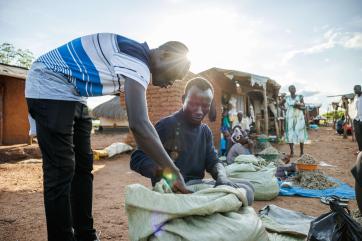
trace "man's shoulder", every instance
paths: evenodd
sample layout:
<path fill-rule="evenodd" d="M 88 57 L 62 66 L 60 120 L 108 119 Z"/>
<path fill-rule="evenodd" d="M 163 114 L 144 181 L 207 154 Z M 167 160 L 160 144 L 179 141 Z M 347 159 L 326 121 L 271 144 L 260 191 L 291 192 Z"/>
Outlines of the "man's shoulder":
<path fill-rule="evenodd" d="M 174 113 L 160 119 L 157 123 L 157 124 L 166 125 L 171 125 L 176 124 L 178 120 L 177 119 L 177 113 L 178 112 Z"/>
<path fill-rule="evenodd" d="M 201 129 L 207 134 L 213 135 L 212 134 L 212 132 L 210 128 L 206 123 L 202 123 L 201 125 Z"/>

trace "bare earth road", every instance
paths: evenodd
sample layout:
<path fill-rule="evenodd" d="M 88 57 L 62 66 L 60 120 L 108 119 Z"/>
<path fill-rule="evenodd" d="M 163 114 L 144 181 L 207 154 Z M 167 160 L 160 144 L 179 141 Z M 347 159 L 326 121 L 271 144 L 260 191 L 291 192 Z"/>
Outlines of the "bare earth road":
<path fill-rule="evenodd" d="M 0 163 L 0 241 L 46 241 L 46 231 L 42 193 L 42 173 L 40 160 L 35 159 L 21 162 Z M 94 167 L 94 210 L 95 226 L 101 233 L 101 240 L 127 240 L 127 219 L 124 208 L 124 187 L 133 183 L 140 183 L 150 187 L 149 181 L 129 169 L 129 155 L 125 154 L 114 158 L 103 161 L 96 161 Z M 336 166 L 336 168 L 324 168 L 324 172 L 353 186 L 354 182 L 349 170 L 355 162 L 356 143 L 343 139 L 335 134 L 331 128 L 323 128 L 309 133 L 312 144 L 306 145 L 305 152 L 311 154 L 317 159 Z M 274 200 L 269 202 L 254 202 L 255 211 L 270 203 L 286 208 L 301 211 L 307 214 L 317 216 L 328 211 L 328 207 L 320 203 L 319 199 L 295 197 L 278 197 Z M 93 135 L 93 148 L 101 148 L 122 139 L 117 135 Z M 288 152 L 288 145 L 279 145 L 279 150 Z M 349 203 L 352 208 L 356 207 L 355 200 Z M 297 154 L 300 148 L 295 148 Z"/>

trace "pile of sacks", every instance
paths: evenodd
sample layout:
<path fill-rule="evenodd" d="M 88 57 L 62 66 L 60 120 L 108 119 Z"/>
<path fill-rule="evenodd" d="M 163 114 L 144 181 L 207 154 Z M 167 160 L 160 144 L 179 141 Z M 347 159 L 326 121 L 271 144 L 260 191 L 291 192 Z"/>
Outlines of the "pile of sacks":
<path fill-rule="evenodd" d="M 156 184 L 154 191 L 150 190 L 139 184 L 135 184 L 127 186 L 126 191 L 126 211 L 128 216 L 129 232 L 129 239 L 133 241 L 179 241 L 183 240 L 234 241 L 268 241 L 268 235 L 260 219 L 255 212 L 253 208 L 248 206 L 246 196 L 246 191 L 241 188 L 236 189 L 228 186 L 221 186 L 213 188 L 208 188 L 189 194 L 178 194 L 170 193 L 170 189 L 164 180 Z"/>
<path fill-rule="evenodd" d="M 236 158 L 235 159 L 234 163 L 225 167 L 228 176 L 232 181 L 245 180 L 250 182 L 253 186 L 255 190 L 254 197 L 255 200 L 271 200 L 278 196 L 279 192 L 279 187 L 277 179 L 275 176 L 276 170 L 277 169 L 274 163 L 268 163 L 263 159 L 259 157 L 255 157 L 254 155 L 241 155 Z"/>
<path fill-rule="evenodd" d="M 202 240 L 215 241 L 303 241 L 305 237 L 304 229 L 308 230 L 309 224 L 303 225 L 300 220 L 296 221 L 296 216 L 290 217 L 284 215 L 285 211 L 280 215 L 276 215 L 281 211 L 274 211 L 276 208 L 269 208 L 267 213 L 265 210 L 257 215 L 252 207 L 248 206 L 246 195 L 246 191 L 242 188 L 235 189 L 229 186 L 207 187 L 206 185 L 203 190 L 200 185 L 192 185 L 188 187 L 196 192 L 189 194 L 177 194 L 173 193 L 167 183 L 162 179 L 155 187 L 153 191 L 139 184 L 133 184 L 126 187 L 126 193 L 125 206 L 128 217 L 129 233 L 129 240 L 134 241 L 198 241 Z"/>

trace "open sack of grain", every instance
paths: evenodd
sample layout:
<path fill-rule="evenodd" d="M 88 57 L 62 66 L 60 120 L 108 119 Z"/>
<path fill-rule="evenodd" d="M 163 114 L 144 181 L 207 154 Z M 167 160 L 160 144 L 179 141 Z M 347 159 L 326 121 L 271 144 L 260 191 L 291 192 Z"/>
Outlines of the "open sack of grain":
<path fill-rule="evenodd" d="M 267 233 L 260 219 L 256 214 L 253 208 L 247 206 L 247 202 L 245 194 L 245 190 L 224 186 L 204 189 L 190 194 L 182 194 L 166 193 L 169 189 L 164 181 L 157 183 L 153 191 L 139 184 L 135 184 L 127 186 L 126 191 L 126 211 L 128 216 L 129 230 L 129 239 L 133 241 L 144 241 L 148 240 L 155 241 L 203 240 L 214 241 L 269 241 Z"/>
<path fill-rule="evenodd" d="M 268 163 L 263 159 L 259 157 L 255 157 L 254 155 L 241 155 L 236 158 L 234 163 L 225 167 L 228 177 L 233 181 L 242 180 L 246 180 L 250 182 L 253 186 L 255 190 L 254 197 L 255 200 L 271 200 L 278 196 L 279 191 L 279 187 L 277 179 L 275 176 L 276 170 L 276 166 L 272 163 Z"/>

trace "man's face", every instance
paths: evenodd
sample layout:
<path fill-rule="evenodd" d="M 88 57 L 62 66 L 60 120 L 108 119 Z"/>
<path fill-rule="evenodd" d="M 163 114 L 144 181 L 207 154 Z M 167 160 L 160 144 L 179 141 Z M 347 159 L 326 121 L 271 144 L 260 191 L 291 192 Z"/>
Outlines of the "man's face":
<path fill-rule="evenodd" d="M 361 93 L 361 86 L 359 85 L 355 85 L 354 88 L 354 92 L 356 95 L 360 95 Z"/>
<path fill-rule="evenodd" d="M 239 121 L 241 121 L 243 117 L 243 114 L 239 112 L 237 115 Z"/>
<path fill-rule="evenodd" d="M 187 121 L 191 123 L 192 124 L 198 125 L 202 123 L 203 118 L 207 115 L 210 110 L 211 103 L 213 98 L 213 95 L 211 89 L 208 89 L 204 91 L 195 86 L 192 86 L 186 94 L 183 104 L 183 110 L 185 114 Z"/>
<path fill-rule="evenodd" d="M 156 50 L 155 54 L 152 57 L 152 70 L 151 68 L 152 76 L 152 81 L 153 85 L 161 87 L 167 87 L 173 84 L 175 80 L 184 78 L 188 71 L 190 66 L 190 62 L 187 59 L 185 54 L 174 53 L 166 52 L 162 50 Z"/>
<path fill-rule="evenodd" d="M 296 92 L 296 90 L 295 86 L 291 86 L 289 87 L 289 91 L 293 96 Z"/>

